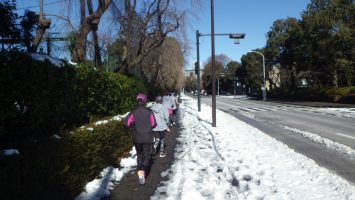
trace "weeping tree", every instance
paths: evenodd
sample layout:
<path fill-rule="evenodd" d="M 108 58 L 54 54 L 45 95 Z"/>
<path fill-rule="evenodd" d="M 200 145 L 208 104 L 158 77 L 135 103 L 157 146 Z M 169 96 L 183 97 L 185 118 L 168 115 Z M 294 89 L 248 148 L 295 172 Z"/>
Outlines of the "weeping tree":
<path fill-rule="evenodd" d="M 141 70 L 146 81 L 147 82 L 155 86 L 155 87 L 170 91 L 180 91 L 183 86 L 184 80 L 184 72 L 183 68 L 184 60 L 182 50 L 180 45 L 176 39 L 171 37 L 167 37 L 164 41 L 162 45 L 150 53 L 142 60 L 141 65 Z"/>
<path fill-rule="evenodd" d="M 113 4 L 112 11 L 119 24 L 120 28 L 119 37 L 116 42 L 116 50 L 121 53 L 117 56 L 121 65 L 120 70 L 122 73 L 143 77 L 142 65 L 140 65 L 143 59 L 149 55 L 154 50 L 161 46 L 168 35 L 176 31 L 184 25 L 184 20 L 187 12 L 178 10 L 179 3 L 174 0 L 149 0 L 145 1 L 129 0 L 123 0 Z"/>

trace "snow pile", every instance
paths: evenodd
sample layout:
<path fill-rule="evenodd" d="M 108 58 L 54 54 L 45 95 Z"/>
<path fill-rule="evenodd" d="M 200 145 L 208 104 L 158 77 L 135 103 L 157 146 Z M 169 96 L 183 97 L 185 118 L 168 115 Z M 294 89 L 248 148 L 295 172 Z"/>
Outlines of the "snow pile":
<path fill-rule="evenodd" d="M 129 113 L 128 111 L 127 113 L 126 113 L 122 115 L 117 115 L 108 120 L 101 120 L 94 123 L 94 126 L 99 126 L 104 125 L 111 121 L 120 121 L 126 117 Z M 82 130 L 86 129 L 87 131 L 92 132 L 94 131 L 94 128 L 90 127 L 82 126 L 78 129 Z"/>
<path fill-rule="evenodd" d="M 333 141 L 319 136 L 319 135 L 314 134 L 306 131 L 302 131 L 298 129 L 285 126 L 282 126 L 284 129 L 289 130 L 293 133 L 297 134 L 301 134 L 304 137 L 309 139 L 314 142 L 322 144 L 326 146 L 326 148 L 334 150 L 344 154 L 348 155 L 349 159 L 355 159 L 355 150 L 350 147 L 347 146 Z"/>
<path fill-rule="evenodd" d="M 202 104 L 202 112 L 198 113 L 195 108 L 196 101 L 189 98 L 184 101 L 181 107 L 182 131 L 179 137 L 180 145 L 176 149 L 176 160 L 172 167 L 161 175 L 170 177 L 156 191 L 152 199 L 325 199 L 329 200 L 348 199 L 355 199 L 355 186 L 342 178 L 326 169 L 319 166 L 312 160 L 290 149 L 285 145 L 256 129 L 228 114 L 217 110 L 217 127 L 211 127 L 211 107 Z"/>
<path fill-rule="evenodd" d="M 5 156 L 9 156 L 18 155 L 20 154 L 19 150 L 15 149 L 4 149 L 6 150 L 2 150 L 2 154 Z"/>
<path fill-rule="evenodd" d="M 100 121 L 94 123 L 95 126 L 102 125 L 103 125 L 109 122 L 108 120 L 104 120 Z"/>
<path fill-rule="evenodd" d="M 134 148 L 130 151 L 130 156 L 121 160 L 120 164 L 121 168 L 115 168 L 111 166 L 108 167 L 103 170 L 100 174 L 101 178 L 97 179 L 95 179 L 92 181 L 86 184 L 85 188 L 85 192 L 82 192 L 80 195 L 75 198 L 75 200 L 99 200 L 102 198 L 110 195 L 110 190 L 112 190 L 116 184 L 120 181 L 125 174 L 129 172 L 132 168 L 136 166 L 136 152 Z"/>
<path fill-rule="evenodd" d="M 112 118 L 112 120 L 119 121 L 120 121 L 126 117 L 129 113 L 128 111 L 127 113 L 126 113 L 122 115 L 118 115 Z"/>
<path fill-rule="evenodd" d="M 56 134 L 55 134 L 54 134 L 50 137 L 53 139 L 57 139 L 58 140 L 62 138 L 58 135 Z"/>
<path fill-rule="evenodd" d="M 317 110 L 320 112 L 322 112 L 336 116 L 344 117 L 349 118 L 355 119 L 355 108 L 349 108 L 351 109 L 347 108 L 318 108 Z"/>
<path fill-rule="evenodd" d="M 65 63 L 62 61 L 58 59 L 56 59 L 50 56 L 43 54 L 33 53 L 29 53 L 29 54 L 32 58 L 33 59 L 39 61 L 43 61 L 43 63 L 46 59 L 47 60 L 53 64 L 58 67 L 62 67 L 65 66 Z"/>

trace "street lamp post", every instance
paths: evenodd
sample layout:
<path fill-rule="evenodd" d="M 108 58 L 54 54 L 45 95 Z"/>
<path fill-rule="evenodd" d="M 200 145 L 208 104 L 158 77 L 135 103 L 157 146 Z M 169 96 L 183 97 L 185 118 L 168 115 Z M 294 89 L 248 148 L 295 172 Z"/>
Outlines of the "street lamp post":
<path fill-rule="evenodd" d="M 267 98 L 266 95 L 266 84 L 265 69 L 265 59 L 263 54 L 257 51 L 248 51 L 251 52 L 256 53 L 262 56 L 263 66 L 263 99 L 265 102 Z"/>
<path fill-rule="evenodd" d="M 218 97 L 220 94 L 220 77 L 224 77 L 224 75 L 225 74 L 221 73 L 217 76 L 217 85 L 218 89 L 217 87 Z"/>
<path fill-rule="evenodd" d="M 219 82 L 219 77 L 217 77 L 217 89 L 218 95 L 217 93 L 218 97 L 220 95 Z"/>
<path fill-rule="evenodd" d="M 239 81 L 238 83 L 239 80 L 238 77 L 233 77 L 233 81 L 234 91 L 233 95 L 235 96 L 237 92 L 236 90 L 238 89 L 236 87 L 240 85 L 238 85 Z"/>

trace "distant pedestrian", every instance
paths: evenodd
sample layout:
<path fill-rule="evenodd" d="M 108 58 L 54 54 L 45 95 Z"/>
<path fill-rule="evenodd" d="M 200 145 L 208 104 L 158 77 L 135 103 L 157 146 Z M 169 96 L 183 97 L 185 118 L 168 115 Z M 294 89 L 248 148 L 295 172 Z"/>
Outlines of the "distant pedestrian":
<path fill-rule="evenodd" d="M 179 105 L 178 98 L 176 95 L 176 93 L 171 93 L 171 99 L 173 106 L 173 115 L 172 117 L 173 125 L 175 125 L 177 112 L 178 110 Z"/>
<path fill-rule="evenodd" d="M 166 92 L 164 96 L 163 97 L 163 105 L 168 109 L 170 126 L 174 125 L 173 124 L 173 107 L 174 107 L 172 99 L 169 93 L 170 92 Z"/>
<path fill-rule="evenodd" d="M 152 130 L 154 131 L 153 146 L 152 151 L 154 158 L 158 150 L 157 148 L 160 146 L 160 157 L 164 157 L 166 156 L 165 149 L 165 138 L 164 140 L 165 133 L 170 131 L 168 127 L 169 121 L 169 116 L 168 109 L 162 104 L 163 100 L 162 96 L 157 96 L 156 99 L 156 104 L 154 104 L 151 108 L 155 116 L 156 122 L 157 122 L 157 126 Z"/>
<path fill-rule="evenodd" d="M 125 126 L 133 128 L 133 140 L 134 144 L 137 154 L 137 166 L 139 182 L 143 186 L 145 183 L 145 179 L 150 162 L 151 156 L 151 147 L 152 133 L 153 133 L 152 129 L 157 126 L 155 117 L 152 111 L 146 107 L 147 98 L 145 94 L 139 93 L 136 98 L 138 105 L 135 109 L 131 111 L 125 120 Z"/>

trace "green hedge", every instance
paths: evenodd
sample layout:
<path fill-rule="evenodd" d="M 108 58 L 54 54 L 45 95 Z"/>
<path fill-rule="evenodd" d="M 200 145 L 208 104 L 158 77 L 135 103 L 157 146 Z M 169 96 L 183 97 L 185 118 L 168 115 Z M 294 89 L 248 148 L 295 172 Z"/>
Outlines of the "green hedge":
<path fill-rule="evenodd" d="M 141 81 L 116 73 L 100 71 L 95 70 L 90 64 L 83 64 L 78 68 L 76 69 L 77 73 L 76 82 L 74 90 L 77 94 L 81 94 L 81 96 L 85 98 L 80 98 L 79 108 L 86 114 L 85 118 L 90 119 L 91 122 L 104 116 L 127 112 L 136 104 L 135 99 L 135 95 L 140 92 L 146 92 L 146 89 L 144 85 Z"/>
<path fill-rule="evenodd" d="M 29 56 L 18 52 L 0 53 L 0 150 L 11 148 L 20 149 L 20 155 L 8 157 L 0 155 L 0 191 L 2 199 L 71 199 L 82 192 L 84 185 L 96 177 L 103 168 L 113 164 L 117 164 L 117 159 L 132 148 L 131 135 L 128 130 L 124 129 L 122 123 L 116 121 L 112 121 L 102 126 L 94 127 L 94 131 L 90 132 L 85 129 L 69 132 L 77 127 L 103 117 L 128 112 L 135 104 L 135 94 L 147 91 L 142 82 L 119 74 L 96 70 L 89 64 L 83 64 L 77 67 L 67 65 L 63 67 L 55 67 L 51 63 L 32 60 Z M 61 139 L 49 139 L 53 133 L 60 135 Z"/>
<path fill-rule="evenodd" d="M 84 64 L 78 67 L 74 67 L 67 65 L 63 67 L 56 67 L 48 62 L 35 61 L 25 54 L 17 52 L 13 52 L 0 55 L 0 138 L 12 138 L 20 136 L 29 136 L 29 137 L 47 134 L 51 134 L 61 129 L 71 128 L 94 120 L 109 115 L 126 112 L 134 106 L 135 102 L 134 98 L 137 93 L 146 90 L 142 82 L 119 74 L 96 70 L 88 64 Z"/>
<path fill-rule="evenodd" d="M 268 91 L 268 96 L 271 98 L 279 98 L 295 100 L 321 101 L 328 102 L 343 103 L 347 103 L 354 104 L 355 102 L 355 86 L 350 86 L 352 87 L 332 88 L 301 88 L 293 89 L 281 88 L 270 91 Z"/>
<path fill-rule="evenodd" d="M 17 134 L 21 135 L 31 133 L 36 134 L 60 128 L 60 124 L 65 124 L 65 120 L 74 114 L 69 102 L 73 102 L 74 94 L 72 87 L 75 77 L 75 70 L 68 66 L 60 68 L 56 67 L 47 62 L 40 62 L 32 60 L 29 56 L 13 52 L 14 53 L 2 54 L 0 56 L 0 137 L 9 134 Z"/>
<path fill-rule="evenodd" d="M 61 139 L 52 139 L 28 142 L 17 147 L 20 151 L 20 155 L 12 156 L 0 156 L 0 191 L 2 199 L 38 199 L 36 200 L 45 199 L 72 199 L 81 193 L 86 183 L 92 180 L 98 175 L 101 170 L 110 165 L 117 165 L 117 158 L 121 156 L 132 148 L 132 142 L 130 133 L 123 126 L 122 122 L 112 121 L 104 125 L 95 127 L 93 132 L 79 129 L 77 131 L 65 133 L 61 135 Z"/>

